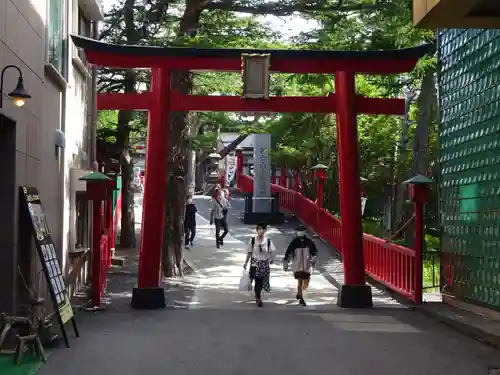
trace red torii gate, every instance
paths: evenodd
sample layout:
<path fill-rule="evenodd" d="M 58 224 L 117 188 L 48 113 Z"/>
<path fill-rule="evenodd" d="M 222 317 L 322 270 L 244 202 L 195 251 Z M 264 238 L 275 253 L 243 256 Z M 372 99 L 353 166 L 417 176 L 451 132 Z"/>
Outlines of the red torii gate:
<path fill-rule="evenodd" d="M 396 74 L 411 71 L 420 57 L 432 51 L 432 46 L 426 45 L 400 50 L 374 51 L 263 50 L 187 48 L 116 45 L 72 35 L 74 44 L 85 51 L 89 63 L 98 66 L 114 68 L 151 68 L 151 91 L 142 93 L 103 93 L 98 96 L 98 109 L 131 110 L 149 110 L 149 119 L 147 141 L 146 170 L 139 266 L 138 288 L 133 289 L 132 308 L 165 308 L 165 299 L 160 276 L 166 186 L 167 182 L 168 122 L 172 111 L 281 112 L 303 112 L 336 113 L 338 142 L 339 177 L 342 225 L 341 233 L 345 279 L 339 294 L 338 305 L 345 307 L 372 307 L 371 288 L 365 284 L 359 173 L 359 161 L 356 117 L 358 113 L 397 115 L 404 114 L 404 99 L 369 98 L 358 96 L 355 90 L 355 74 Z M 242 54 L 270 54 L 270 72 L 305 74 L 310 73 L 335 75 L 335 94 L 323 97 L 272 97 L 268 99 L 244 99 L 234 96 L 203 96 L 187 95 L 171 90 L 170 73 L 174 71 L 242 71 Z"/>

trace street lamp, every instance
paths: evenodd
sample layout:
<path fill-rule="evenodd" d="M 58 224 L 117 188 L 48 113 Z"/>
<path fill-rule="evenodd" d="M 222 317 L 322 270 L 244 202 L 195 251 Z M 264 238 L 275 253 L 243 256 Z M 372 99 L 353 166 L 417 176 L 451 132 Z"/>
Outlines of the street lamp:
<path fill-rule="evenodd" d="M 21 70 L 17 66 L 13 65 L 8 65 L 1 70 L 0 83 L 0 109 L 3 105 L 3 92 L 4 76 L 6 69 L 13 68 L 17 70 L 19 74 L 19 76 L 16 88 L 11 92 L 8 95 L 12 100 L 14 104 L 18 107 L 23 107 L 26 100 L 32 98 L 25 89 L 24 86 L 23 76 Z"/>

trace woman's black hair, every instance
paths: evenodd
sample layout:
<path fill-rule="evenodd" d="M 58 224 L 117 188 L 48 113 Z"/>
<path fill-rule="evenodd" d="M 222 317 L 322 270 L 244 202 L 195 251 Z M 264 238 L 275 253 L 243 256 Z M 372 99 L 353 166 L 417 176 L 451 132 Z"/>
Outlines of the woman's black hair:
<path fill-rule="evenodd" d="M 256 229 L 260 229 L 259 228 L 266 230 L 267 228 L 267 224 L 262 223 L 258 223 L 260 224 L 257 224 Z"/>

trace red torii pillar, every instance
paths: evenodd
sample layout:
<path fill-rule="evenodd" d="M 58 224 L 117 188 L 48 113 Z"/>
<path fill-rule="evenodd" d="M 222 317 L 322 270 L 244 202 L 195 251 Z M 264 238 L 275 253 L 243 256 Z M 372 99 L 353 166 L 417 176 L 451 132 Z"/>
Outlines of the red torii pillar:
<path fill-rule="evenodd" d="M 149 309 L 166 307 L 164 290 L 161 286 L 161 271 L 165 206 L 166 202 L 167 175 L 168 138 L 170 115 L 170 71 L 166 68 L 153 68 L 151 76 L 151 91 L 153 95 L 149 115 L 147 138 L 147 152 L 146 157 L 141 239 L 139 257 L 139 268 L 138 287 L 133 290 L 131 305 L 134 308 L 144 308 Z"/>
<path fill-rule="evenodd" d="M 139 287 L 134 289 L 132 305 L 138 308 L 156 308 L 165 306 L 165 298 L 160 283 L 160 272 L 163 231 L 163 218 L 165 203 L 167 140 L 168 124 L 171 111 L 283 112 L 307 112 L 328 113 L 337 112 L 337 122 L 342 225 L 342 246 L 345 280 L 339 293 L 338 304 L 343 307 L 372 307 L 371 288 L 365 284 L 363 246 L 361 224 L 361 210 L 356 115 L 360 113 L 400 115 L 404 113 L 404 101 L 400 99 L 365 98 L 355 95 L 355 73 L 376 74 L 395 74 L 410 71 L 422 55 L 433 51 L 433 46 L 424 46 L 394 51 L 272 51 L 271 70 L 275 72 L 296 73 L 336 74 L 336 93 L 326 97 L 273 97 L 261 100 L 247 100 L 234 96 L 205 96 L 187 95 L 170 90 L 169 70 L 184 70 L 240 71 L 241 67 L 241 55 L 245 53 L 267 53 L 271 51 L 259 50 L 192 49 L 170 47 L 162 48 L 112 45 L 80 37 L 71 36 L 77 47 L 84 48 L 90 63 L 103 66 L 123 68 L 152 68 L 152 91 L 140 94 L 101 94 L 98 101 L 100 109 L 146 109 L 150 111 L 146 171 L 150 177 L 146 178 L 139 272 Z"/>
<path fill-rule="evenodd" d="M 337 121 L 339 178 L 341 195 L 341 205 L 340 209 L 341 221 L 341 243 L 342 249 L 351 249 L 343 254 L 343 260 L 345 280 L 343 285 L 339 292 L 338 304 L 355 305 L 357 301 L 350 301 L 351 297 L 365 302 L 367 306 L 371 304 L 371 287 L 365 283 L 365 269 L 358 266 L 364 263 L 363 238 L 361 207 L 361 193 L 359 177 L 359 159 L 357 125 L 357 112 L 355 107 L 356 97 L 354 72 L 340 71 L 335 74 L 335 85 L 337 105 L 336 117 Z"/>

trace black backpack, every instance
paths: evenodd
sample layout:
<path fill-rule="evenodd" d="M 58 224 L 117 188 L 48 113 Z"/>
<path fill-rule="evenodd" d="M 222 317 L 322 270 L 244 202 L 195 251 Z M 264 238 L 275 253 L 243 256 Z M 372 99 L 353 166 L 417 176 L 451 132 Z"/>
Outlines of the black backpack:
<path fill-rule="evenodd" d="M 252 237 L 251 241 L 252 251 L 253 251 L 255 244 L 255 237 Z M 269 253 L 271 241 L 268 237 L 267 242 L 267 249 Z"/>

